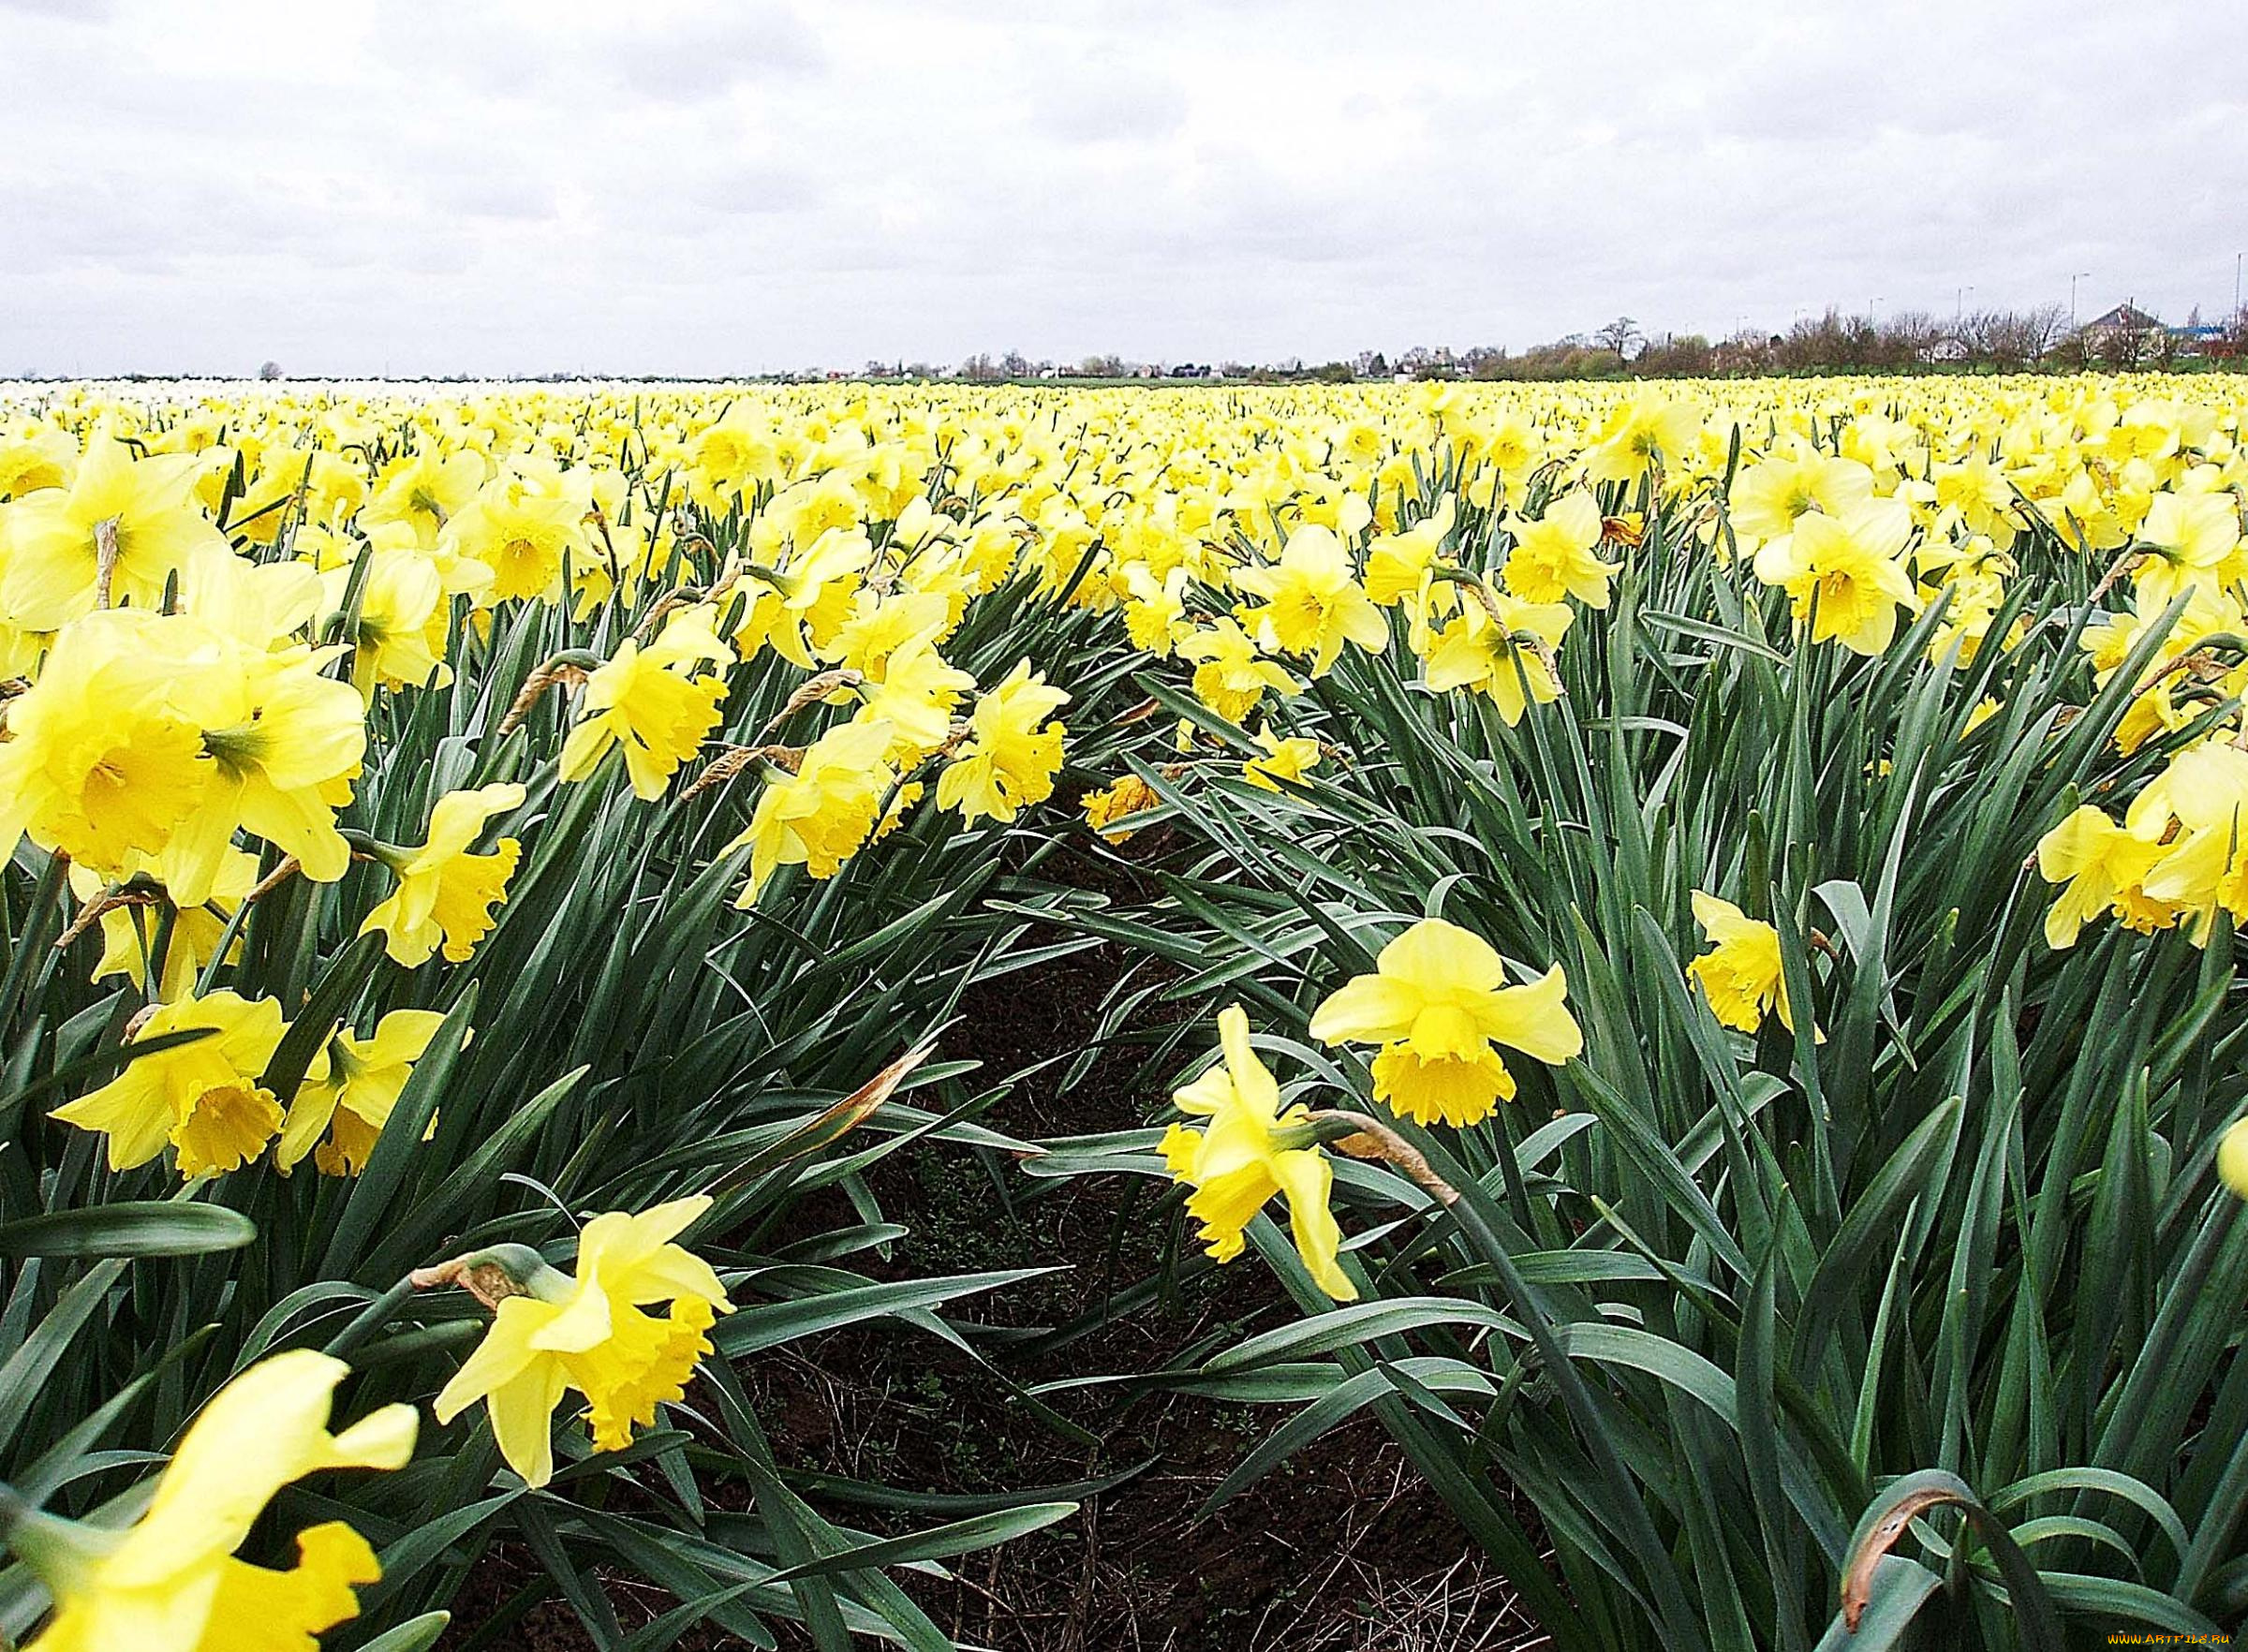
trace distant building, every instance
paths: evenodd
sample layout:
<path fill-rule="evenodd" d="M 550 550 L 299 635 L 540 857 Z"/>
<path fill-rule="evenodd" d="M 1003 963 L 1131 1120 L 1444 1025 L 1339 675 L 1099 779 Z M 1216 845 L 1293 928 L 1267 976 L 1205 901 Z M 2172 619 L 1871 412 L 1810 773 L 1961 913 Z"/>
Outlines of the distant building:
<path fill-rule="evenodd" d="M 2084 324 L 2083 332 L 2095 337 L 2127 332 L 2143 334 L 2164 331 L 2164 325 L 2159 319 L 2126 302 Z"/>

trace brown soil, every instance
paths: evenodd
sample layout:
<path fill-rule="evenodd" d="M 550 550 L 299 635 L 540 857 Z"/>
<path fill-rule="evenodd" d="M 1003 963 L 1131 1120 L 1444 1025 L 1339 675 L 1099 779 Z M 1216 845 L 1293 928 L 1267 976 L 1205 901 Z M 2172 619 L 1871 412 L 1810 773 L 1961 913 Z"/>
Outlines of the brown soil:
<path fill-rule="evenodd" d="M 1076 1518 L 955 1564 L 952 1581 L 899 1573 L 923 1608 L 962 1645 L 1015 1652 L 1513 1652 L 1546 1644 L 1513 1595 L 1370 1417 L 1339 1428 L 1203 1519 L 1200 1506 L 1235 1463 L 1288 1413 L 1177 1395 L 1097 1388 L 1051 1396 L 1053 1406 L 1101 1440 L 1096 1449 L 1060 1434 L 956 1350 L 905 1332 L 849 1330 L 789 1350 L 745 1372 L 785 1468 L 937 1493 L 984 1493 L 1097 1479 L 1139 1467 L 1136 1476 L 1087 1499 Z M 883 1270 L 905 1275 L 1061 1263 L 1068 1270 L 971 1303 L 958 1318 L 1008 1328 L 1064 1325 L 1159 1266 L 1176 1217 L 1154 1182 L 1124 1177 L 1037 1183 L 968 1155 L 928 1150 L 885 1162 L 877 1187 L 885 1214 L 913 1229 Z M 1128 959 L 1106 945 L 978 988 L 942 1053 L 980 1060 L 991 1077 L 1035 1069 L 984 1121 L 1025 1139 L 1131 1128 L 1158 1117 L 1174 1058 L 1112 1051 L 1065 1094 L 1055 1052 L 1083 1050 Z M 1017 1382 L 1156 1368 L 1198 1337 L 1280 1322 L 1288 1311 L 1269 1278 L 1251 1261 L 1184 1281 L 1168 1301 L 1118 1319 L 1052 1354 L 1027 1358 L 996 1345 L 988 1356 Z M 539 1570 L 504 1546 L 485 1560 L 456 1604 L 455 1649 Z M 523 1652 L 583 1652 L 591 1645 L 567 1607 L 547 1600 L 481 1644 Z M 619 1578 L 611 1590 L 628 1630 L 673 1604 L 662 1592 Z M 937 1522 L 831 1505 L 836 1520 L 892 1531 Z M 739 1643 L 699 1630 L 677 1643 L 689 1652 Z M 1105 880 L 1119 875 L 1114 862 L 1072 875 Z M 1163 1028 L 1134 1025 L 1134 1040 L 1157 1040 Z"/>

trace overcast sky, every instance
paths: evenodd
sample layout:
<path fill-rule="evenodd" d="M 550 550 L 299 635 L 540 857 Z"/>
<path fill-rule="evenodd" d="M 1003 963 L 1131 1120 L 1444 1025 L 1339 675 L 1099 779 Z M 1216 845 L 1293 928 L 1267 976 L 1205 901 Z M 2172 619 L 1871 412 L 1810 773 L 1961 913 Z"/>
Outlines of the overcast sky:
<path fill-rule="evenodd" d="M 1825 308 L 1929 309 L 2066 302 L 2073 272 L 2085 317 L 2129 295 L 2170 319 L 2227 309 L 2248 229 L 2248 111 L 2241 19 L 2211 5 L 2114 0 L 1573 0 L 1569 5 L 1226 0 L 962 5 L 941 0 L 0 0 L 0 372 L 250 371 L 270 357 L 293 373 L 737 372 L 975 352 L 1262 360 L 1441 343 L 1526 345 L 1629 314 L 1649 328 L 1720 333 Z"/>

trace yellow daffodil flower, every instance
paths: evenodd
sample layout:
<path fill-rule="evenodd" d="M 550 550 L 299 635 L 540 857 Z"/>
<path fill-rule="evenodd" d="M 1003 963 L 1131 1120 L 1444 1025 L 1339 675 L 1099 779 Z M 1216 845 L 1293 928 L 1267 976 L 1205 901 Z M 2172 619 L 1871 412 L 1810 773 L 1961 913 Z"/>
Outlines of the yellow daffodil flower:
<path fill-rule="evenodd" d="M 25 1652 L 316 1652 L 316 1636 L 357 1615 L 356 1587 L 377 1581 L 381 1571 L 368 1542 L 346 1522 L 328 1522 L 297 1534 L 298 1564 L 288 1571 L 271 1571 L 232 1557 L 278 1490 L 309 1475 L 335 1468 L 399 1469 L 411 1455 L 417 1429 L 411 1406 L 387 1405 L 338 1435 L 328 1430 L 333 1390 L 349 1372 L 343 1361 L 312 1350 L 291 1350 L 252 1365 L 219 1391 L 197 1416 L 158 1480 L 145 1513 L 122 1530 L 83 1526 L 37 1512 L 19 1516 L 7 1541 L 50 1587 L 55 1610 Z"/>
<path fill-rule="evenodd" d="M 470 848 L 492 817 L 521 806 L 526 792 L 520 784 L 508 783 L 446 793 L 433 808 L 427 840 L 419 849 L 377 849 L 377 855 L 399 879 L 392 893 L 369 912 L 359 933 L 383 933 L 387 953 L 397 963 L 416 968 L 441 946 L 448 961 L 465 962 L 494 922 L 491 907 L 506 899 L 507 886 L 520 860 L 520 845 L 514 838 L 503 838 L 490 853 L 470 853 Z"/>
<path fill-rule="evenodd" d="M 1222 1263 L 1242 1254 L 1245 1229 L 1276 1193 L 1286 1196 L 1294 1246 L 1318 1287 L 1338 1301 L 1355 1301 L 1358 1290 L 1338 1263 L 1340 1231 L 1329 1207 L 1333 1169 L 1317 1143 L 1285 1144 L 1283 1133 L 1305 1126 L 1309 1111 L 1300 1105 L 1281 1108 L 1278 1084 L 1250 1045 L 1247 1017 L 1239 1006 L 1228 1006 L 1218 1017 L 1223 1060 L 1173 1096 L 1179 1110 L 1208 1122 L 1200 1129 L 1174 1123 L 1160 1147 L 1173 1178 L 1191 1185 L 1187 1209 L 1210 1257 Z"/>
<path fill-rule="evenodd" d="M 1327 1043 L 1370 1043 L 1382 1046 L 1373 1065 L 1376 1096 L 1398 1113 L 1424 1124 L 1472 1125 L 1516 1093 L 1516 1082 L 1498 1051 L 1501 1045 L 1555 1066 L 1582 1053 L 1582 1034 L 1566 1008 L 1566 976 L 1559 964 L 1531 985 L 1507 986 L 1503 961 L 1484 939 L 1442 919 L 1427 919 L 1413 924 L 1382 949 L 1374 973 L 1354 978 L 1327 997 L 1310 1018 L 1311 1035 Z"/>
<path fill-rule="evenodd" d="M 1292 532 L 1276 565 L 1240 568 L 1233 575 L 1235 585 L 1266 600 L 1244 616 L 1264 646 L 1310 656 L 1312 676 L 1324 676 L 1335 666 L 1346 640 L 1373 654 L 1384 650 L 1389 637 L 1387 622 L 1354 577 L 1348 550 L 1331 528 L 1309 523 Z"/>
<path fill-rule="evenodd" d="M 451 617 L 444 578 L 436 561 L 417 550 L 374 550 L 361 592 L 357 627 L 348 639 L 352 648 L 352 681 L 364 698 L 378 685 L 399 687 L 446 686 L 452 679 L 445 658 Z M 328 607 L 341 611 L 355 571 L 348 565 L 331 568 L 320 576 Z"/>
<path fill-rule="evenodd" d="M 1275 793 L 1281 791 L 1279 780 L 1301 781 L 1306 774 L 1319 763 L 1322 755 L 1318 741 L 1305 737 L 1281 737 L 1266 727 L 1260 727 L 1252 735 L 1266 755 L 1245 760 L 1242 771 L 1245 778 L 1259 789 Z"/>
<path fill-rule="evenodd" d="M 2241 507 L 2232 493 L 2182 494 L 2166 491 L 2154 496 L 2136 537 L 2138 548 L 2145 553 L 2134 575 L 2135 586 L 2149 609 L 2159 613 L 2180 591 L 2193 585 L 2217 589 L 2237 580 L 2241 572 L 2237 553 L 2241 541 Z"/>
<path fill-rule="evenodd" d="M 203 745 L 214 760 L 210 784 L 194 815 L 174 830 L 167 881 L 179 903 L 197 906 L 211 897 L 237 827 L 264 838 L 298 861 L 305 877 L 320 882 L 336 882 L 349 866 L 350 851 L 335 822 L 336 809 L 349 801 L 366 745 L 363 706 L 350 685 L 323 674 L 341 649 L 296 648 L 278 653 L 229 646 L 208 670 L 190 674 L 180 686 L 182 709 L 201 728 Z"/>
<path fill-rule="evenodd" d="M 81 460 L 78 443 L 61 430 L 33 431 L 0 438 L 0 500 L 14 500 L 45 490 L 67 490 Z"/>
<path fill-rule="evenodd" d="M 1535 520 L 1511 519 L 1509 524 L 1516 539 L 1501 572 L 1508 593 L 1528 603 L 1554 603 L 1570 595 L 1592 609 L 1605 609 L 1609 600 L 1609 584 L 1619 565 L 1604 562 L 1595 553 L 1603 537 L 1603 519 L 1594 498 L 1580 488 L 1548 503 L 1543 515 Z"/>
<path fill-rule="evenodd" d="M 0 744 L 0 844 L 12 845 L 24 833 L 42 848 L 60 850 L 110 880 L 120 879 L 138 857 L 167 849 L 176 830 L 200 809 L 214 782 L 218 767 L 204 745 L 201 728 L 178 703 L 174 686 L 193 663 L 181 645 L 185 623 L 136 610 L 89 615 L 62 632 L 33 686 L 7 705 L 7 740 Z"/>
<path fill-rule="evenodd" d="M 888 657 L 882 681 L 860 690 L 863 703 L 854 720 L 887 723 L 894 736 L 890 758 L 895 765 L 908 767 L 943 744 L 950 731 L 953 713 L 962 695 L 974 687 L 974 676 L 949 664 L 925 637 L 918 637 Z"/>
<path fill-rule="evenodd" d="M 1812 642 L 1838 641 L 1854 653 L 1874 656 L 1884 652 L 1894 636 L 1899 609 L 1915 610 L 1919 599 L 1900 558 L 1913 528 L 1908 511 L 1896 500 L 1875 500 L 1854 507 L 1841 518 L 1815 510 L 1798 517 L 1791 533 L 1769 541 L 1756 554 L 1755 568 L 1760 580 L 1788 591 L 1797 622 L 1812 624 Z"/>
<path fill-rule="evenodd" d="M 538 1262 L 536 1252 L 517 1263 L 519 1291 L 500 1299 L 488 1334 L 434 1402 L 436 1420 L 445 1423 L 480 1400 L 485 1403 L 497 1442 L 510 1466 L 532 1486 L 545 1485 L 554 1472 L 552 1417 L 569 1389 L 585 1395 L 595 1449 L 614 1452 L 629 1443 L 634 1426 L 653 1425 L 658 1406 L 680 1398 L 697 1363 L 711 1349 L 707 1335 L 717 1315 L 733 1311 L 725 1290 L 707 1262 L 672 1241 L 711 1206 L 711 1200 L 698 1195 L 637 1214 L 611 1213 L 596 1217 L 582 1232 L 575 1277 Z M 671 1311 L 660 1318 L 644 1310 L 667 1301 Z"/>
<path fill-rule="evenodd" d="M 2171 920 L 2177 908 L 2150 895 L 2145 887 L 2149 876 L 2169 852 L 2164 845 L 2119 826 L 2096 806 L 2081 805 L 2039 839 L 2035 863 L 2046 881 L 2065 885 L 2047 914 L 2044 929 L 2048 945 L 2059 950 L 2074 945 L 2085 922 L 2110 912 L 2134 927 L 2149 930 Z"/>
<path fill-rule="evenodd" d="M 720 851 L 729 854 L 747 846 L 752 851 L 750 878 L 735 905 L 748 910 L 774 871 L 785 864 L 803 864 L 813 878 L 832 878 L 869 837 L 896 775 L 884 760 L 895 740 L 887 724 L 856 722 L 831 729 L 804 752 L 795 774 L 776 776 L 762 792 L 749 826 Z"/>
<path fill-rule="evenodd" d="M 938 777 L 937 806 L 957 809 L 967 824 L 984 818 L 1010 822 L 1023 807 L 1050 796 L 1062 760 L 1063 725 L 1044 720 L 1072 698 L 1065 691 L 1050 686 L 1026 658 L 995 688 L 980 697 L 969 721 L 969 739 Z"/>
<path fill-rule="evenodd" d="M 1486 591 L 1462 604 L 1457 617 L 1431 637 L 1424 674 L 1430 688 L 1443 691 L 1466 686 L 1490 696 L 1507 726 L 1516 726 L 1530 703 L 1551 703 L 1562 693 L 1549 663 L 1575 616 L 1567 603 L 1529 604 L 1508 595 Z"/>
<path fill-rule="evenodd" d="M 874 551 L 865 533 L 854 528 L 830 530 L 806 542 L 806 547 L 781 568 L 753 568 L 752 576 L 764 587 L 749 609 L 735 638 L 745 658 L 754 655 L 768 642 L 780 656 L 806 670 L 814 667 L 813 649 L 824 649 L 833 642 L 855 594 L 854 578 L 873 561 Z"/>
<path fill-rule="evenodd" d="M 1791 534 L 1800 517 L 1814 510 L 1838 518 L 1874 496 L 1874 479 L 1871 468 L 1858 461 L 1812 452 L 1778 456 L 1742 467 L 1727 497 L 1728 516 L 1744 549 L 1752 551 L 1766 541 Z"/>
<path fill-rule="evenodd" d="M 1693 914 L 1712 946 L 1686 966 L 1720 1024 L 1743 1032 L 1755 1033 L 1767 1012 L 1776 1009 L 1783 1026 L 1794 1029 L 1778 933 L 1772 924 L 1749 917 L 1736 905 L 1697 890 L 1692 894 Z"/>
<path fill-rule="evenodd" d="M 2196 934 L 2204 937 L 2216 909 L 2223 906 L 2238 922 L 2248 922 L 2248 751 L 2218 739 L 2180 752 L 2163 774 L 2136 799 L 2125 824 L 2134 835 L 2170 834 L 2163 816 L 2175 820 L 2176 834 L 2161 861 L 2140 881 L 2144 896 L 2191 916 Z"/>
<path fill-rule="evenodd" d="M 568 490 L 558 477 L 542 477 L 516 468 L 483 484 L 445 522 L 440 538 L 448 553 L 478 561 L 492 569 L 491 600 L 557 596 L 566 558 L 582 565 L 600 562 L 606 551 L 585 523 L 591 501 Z"/>
<path fill-rule="evenodd" d="M 108 1135 L 108 1163 L 116 1172 L 154 1160 L 168 1144 L 176 1149 L 179 1173 L 188 1178 L 232 1170 L 257 1157 L 281 1128 L 282 1111 L 276 1098 L 259 1082 L 286 1031 L 280 1004 L 270 998 L 249 1000 L 223 988 L 200 997 L 185 997 L 155 1008 L 131 1041 L 140 1045 L 171 1033 L 208 1028 L 206 1036 L 136 1057 L 114 1080 L 51 1114 L 58 1121 Z"/>
<path fill-rule="evenodd" d="M 1592 444 L 1583 456 L 1587 474 L 1595 481 L 1636 481 L 1658 459 L 1673 464 L 1691 450 L 1701 429 L 1701 416 L 1691 405 L 1649 387 L 1615 407 L 1593 436 Z"/>
<path fill-rule="evenodd" d="M 287 1113 L 274 1156 L 276 1167 L 286 1175 L 310 1152 L 320 1173 L 336 1176 L 357 1175 L 364 1165 L 412 1070 L 445 1018 L 437 1010 L 400 1010 L 383 1016 L 373 1034 L 362 1040 L 339 1027 L 316 1055 Z"/>
<path fill-rule="evenodd" d="M 153 455 L 136 460 L 128 447 L 105 427 L 95 429 L 68 486 L 29 493 L 9 506 L 8 554 L 0 567 L 0 616 L 29 631 L 52 631 L 100 606 L 160 607 L 167 583 L 200 547 L 229 548 L 193 496 L 200 461 L 190 455 Z"/>
<path fill-rule="evenodd" d="M 587 680 L 583 716 L 566 741 L 559 762 L 559 777 L 568 783 L 587 779 L 612 747 L 621 745 L 634 794 L 649 802 L 660 797 L 676 769 L 693 755 L 718 722 L 728 686 L 722 676 L 694 677 L 690 673 L 697 663 L 731 664 L 735 651 L 710 628 L 716 611 L 707 607 L 673 614 L 662 634 L 645 650 L 629 638 Z"/>
<path fill-rule="evenodd" d="M 1434 512 L 1402 532 L 1377 538 L 1369 544 L 1365 584 L 1368 597 L 1381 607 L 1390 607 L 1421 591 L 1443 542 L 1457 521 L 1457 499 L 1447 493 Z"/>
<path fill-rule="evenodd" d="M 395 522 L 412 527 L 422 546 L 434 548 L 445 524 L 466 507 L 483 483 L 488 466 L 482 454 L 469 450 L 446 453 L 429 450 L 394 459 L 384 470 L 360 517 L 367 527 Z"/>
<path fill-rule="evenodd" d="M 175 910 L 162 962 L 162 975 L 147 995 L 155 1001 L 168 1001 L 187 996 L 225 934 L 232 910 L 257 883 L 257 857 L 230 850 L 215 883 L 213 901 L 202 906 Z M 89 979 L 96 981 L 117 977 L 146 987 L 153 961 L 149 952 L 161 926 L 153 906 L 111 907 L 99 919 L 103 951 Z M 98 898 L 104 892 L 103 879 L 88 868 L 73 864 L 70 874 L 72 891 L 84 902 Z M 228 951 L 229 962 L 241 955 L 239 934 Z M 161 878 L 160 861 L 146 867 Z"/>
<path fill-rule="evenodd" d="M 1112 844 L 1121 844 L 1134 835 L 1136 828 L 1117 829 L 1116 821 L 1161 806 L 1161 799 L 1151 786 L 1135 774 L 1126 774 L 1106 788 L 1087 793 L 1082 801 L 1087 823 Z"/>
<path fill-rule="evenodd" d="M 1197 699 L 1220 716 L 1235 722 L 1243 720 L 1269 689 L 1284 697 L 1299 693 L 1302 686 L 1276 662 L 1259 657 L 1256 642 L 1232 618 L 1221 618 L 1210 627 L 1195 631 L 1176 644 L 1180 657 L 1198 662 L 1191 683 Z"/>

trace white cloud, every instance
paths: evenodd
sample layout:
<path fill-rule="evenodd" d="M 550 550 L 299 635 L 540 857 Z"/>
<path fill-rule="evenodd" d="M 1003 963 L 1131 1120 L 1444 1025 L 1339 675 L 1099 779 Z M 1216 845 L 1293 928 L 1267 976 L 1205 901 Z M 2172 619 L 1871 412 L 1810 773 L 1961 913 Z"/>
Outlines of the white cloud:
<path fill-rule="evenodd" d="M 1831 304 L 1929 308 L 2064 300 L 2072 271 L 2090 308 L 2128 297 L 2166 314 L 2228 303 L 2248 162 L 2242 95 L 2189 69 L 2209 25 L 2180 0 L 2137 6 L 2121 52 L 2111 9 L 2092 0 L 1875 0 L 1847 10 L 1762 0 L 1585 0 L 1577 5 L 1147 0 L 1002 10 L 958 0 L 409 0 L 350 9 L 281 1 L 0 0 L 8 39 L 0 81 L 0 367 L 77 372 L 242 369 L 270 356 L 299 371 L 726 371 L 1021 348 L 1038 355 L 1318 356 L 1424 342 L 1526 344 L 1626 312 L 1653 326 L 1721 332 Z"/>
<path fill-rule="evenodd" d="M 717 12 L 688 16 L 653 29 L 636 22 L 614 39 L 596 41 L 597 66 L 612 71 L 624 86 L 661 102 L 722 95 L 742 81 L 817 76 L 827 66 L 826 53 L 819 37 L 795 11 L 783 5 L 752 3 L 728 7 Z"/>
<path fill-rule="evenodd" d="M 11 12 L 45 15 L 67 21 L 89 22 L 103 21 L 113 9 L 112 0 L 0 0 L 0 13 Z"/>

